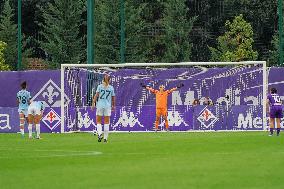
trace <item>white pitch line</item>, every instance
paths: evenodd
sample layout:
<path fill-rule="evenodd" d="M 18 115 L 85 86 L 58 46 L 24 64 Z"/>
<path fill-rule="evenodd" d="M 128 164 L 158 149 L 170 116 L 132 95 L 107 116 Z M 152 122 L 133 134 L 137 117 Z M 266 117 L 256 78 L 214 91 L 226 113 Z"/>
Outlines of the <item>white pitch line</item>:
<path fill-rule="evenodd" d="M 94 152 L 82 152 L 78 153 L 62 154 L 52 154 L 40 156 L 36 156 L 35 158 L 42 158 L 57 157 L 67 157 L 82 156 L 95 156 L 103 154 L 102 152 L 92 151 Z"/>
<path fill-rule="evenodd" d="M 23 158 L 42 158 L 57 157 L 66 157 L 83 156 L 95 156 L 103 154 L 102 152 L 96 151 L 75 151 L 57 150 L 29 150 L 29 151 L 22 149 L 3 149 L 2 147 L 1 151 L 6 151 L 4 150 L 11 151 L 19 151 L 30 152 L 34 155 L 32 156 L 27 156 Z M 64 154 L 56 154 L 38 155 L 37 157 L 36 152 L 53 152 L 57 153 L 60 152 Z M 0 155 L 0 159 L 9 159 L 12 157 L 1 157 Z M 20 157 L 22 158 L 24 157 Z"/>

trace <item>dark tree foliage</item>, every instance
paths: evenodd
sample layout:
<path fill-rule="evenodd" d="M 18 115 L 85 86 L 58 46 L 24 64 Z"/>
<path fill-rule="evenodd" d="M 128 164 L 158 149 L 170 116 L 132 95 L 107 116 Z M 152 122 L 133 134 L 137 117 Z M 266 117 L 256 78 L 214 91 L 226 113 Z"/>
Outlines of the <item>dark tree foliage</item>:
<path fill-rule="evenodd" d="M 54 0 L 54 2 L 47 3 L 47 7 L 39 7 L 42 13 L 44 20 L 40 25 L 42 30 L 42 35 L 44 38 L 40 43 L 41 47 L 48 55 L 53 64 L 52 63 L 52 68 L 60 68 L 60 64 L 74 64 L 81 63 L 83 56 L 86 52 L 83 48 L 83 39 L 79 36 L 80 28 L 82 21 L 81 16 L 85 9 L 84 2 L 79 0 L 70 0 L 68 1 Z"/>
<path fill-rule="evenodd" d="M 156 0 L 154 1 L 146 0 L 147 5 L 143 13 L 143 17 L 147 26 L 145 31 L 146 31 L 147 46 L 145 46 L 149 52 L 147 55 L 147 62 L 176 62 L 187 61 L 191 60 L 191 52 L 192 44 L 190 36 L 195 17 L 187 17 L 188 10 L 186 6 L 185 1 L 168 0 L 162 1 Z"/>
<path fill-rule="evenodd" d="M 120 1 L 114 1 L 103 0 L 101 1 L 97 1 L 95 5 L 95 58 L 95 62 L 100 63 L 120 63 L 120 48 L 121 26 L 120 5 Z M 146 28 L 146 24 L 144 19 L 142 17 L 144 9 L 145 11 L 146 3 L 139 3 L 135 0 L 126 0 L 125 3 L 125 59 L 126 62 L 143 62 L 147 61 L 146 55 L 148 51 L 147 42 L 144 37 L 144 32 Z"/>
<path fill-rule="evenodd" d="M 226 20 L 232 20 L 236 16 L 242 14 L 245 20 L 251 24 L 254 33 L 253 40 L 254 40 L 253 47 L 258 53 L 258 60 L 269 60 L 273 64 L 277 64 L 277 35 L 278 29 L 277 0 L 166 0 L 125 0 L 125 30 L 126 40 L 125 45 L 126 49 L 126 62 L 160 62 L 171 61 L 175 62 L 182 61 L 209 61 L 212 59 L 209 47 L 217 48 L 218 37 L 223 35 L 225 31 L 225 24 Z M 109 63 L 118 63 L 120 56 L 119 52 L 120 44 L 120 1 L 100 0 L 95 0 L 95 53 L 96 62 Z M 26 47 L 33 47 L 32 57 L 46 58 L 47 54 L 50 60 L 50 52 L 43 48 L 39 41 L 43 41 L 47 39 L 42 34 L 43 28 L 38 25 L 47 21 L 42 10 L 48 11 L 48 3 L 53 3 L 56 1 L 63 3 L 68 1 L 62 0 L 22 0 L 22 30 L 29 42 Z M 87 29 L 86 25 L 87 19 L 86 10 L 82 10 L 78 32 L 74 38 L 76 41 L 80 41 L 82 52 L 80 61 L 85 63 L 86 57 L 86 37 Z M 0 15 L 3 11 L 4 3 L 7 0 L 0 0 Z M 17 10 L 17 0 L 11 0 L 11 5 Z M 15 11 L 13 18 L 13 23 L 17 24 L 17 11 Z M 56 31 L 53 36 L 59 35 Z M 82 1 L 86 4 L 86 0 Z M 67 12 L 62 10 L 63 13 Z"/>
<path fill-rule="evenodd" d="M 187 4 L 189 9 L 189 16 L 198 16 L 198 18 L 194 25 L 192 36 L 193 45 L 192 60 L 197 61 L 208 61 L 210 58 L 210 52 L 207 46 L 216 46 L 216 40 L 224 31 L 224 27 L 226 20 L 232 20 L 236 16 L 242 14 L 246 20 L 252 25 L 254 33 L 255 48 L 259 54 L 259 60 L 266 60 L 268 57 L 269 48 L 271 48 L 271 41 L 277 27 L 277 1 L 273 0 L 218 0 L 214 1 L 206 0 L 187 0 Z"/>
<path fill-rule="evenodd" d="M 6 0 L 4 4 L 3 9 L 0 15 L 0 42 L 1 40 L 7 44 L 4 53 L 4 57 L 7 64 L 9 65 L 10 69 L 15 70 L 17 69 L 17 53 L 18 47 L 17 43 L 18 35 L 17 37 L 18 32 L 17 23 L 16 25 L 15 16 L 15 9 L 14 9 L 12 1 L 8 0 Z M 21 60 L 25 63 L 26 58 L 30 56 L 32 49 L 27 46 L 29 39 L 25 34 L 26 33 L 22 33 L 22 54 L 23 60 Z"/>

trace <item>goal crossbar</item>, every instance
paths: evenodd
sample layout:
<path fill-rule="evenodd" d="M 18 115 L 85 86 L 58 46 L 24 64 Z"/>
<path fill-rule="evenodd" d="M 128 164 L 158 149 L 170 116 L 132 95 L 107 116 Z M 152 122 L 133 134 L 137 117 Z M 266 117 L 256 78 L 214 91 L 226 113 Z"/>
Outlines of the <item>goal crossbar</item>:
<path fill-rule="evenodd" d="M 63 64 L 62 63 L 61 68 L 68 67 L 141 67 L 154 66 L 152 67 L 159 66 L 205 66 L 224 65 L 250 65 L 261 64 L 266 66 L 266 61 L 244 61 L 242 62 L 188 62 L 170 63 L 133 63 L 115 64 Z"/>

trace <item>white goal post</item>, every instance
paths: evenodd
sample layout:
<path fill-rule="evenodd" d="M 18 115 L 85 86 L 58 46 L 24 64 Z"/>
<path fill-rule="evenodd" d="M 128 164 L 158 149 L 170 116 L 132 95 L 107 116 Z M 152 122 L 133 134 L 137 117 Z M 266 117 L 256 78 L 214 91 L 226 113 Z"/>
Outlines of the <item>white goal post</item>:
<path fill-rule="evenodd" d="M 262 65 L 263 75 L 262 92 L 263 102 L 262 100 L 263 110 L 263 127 L 265 130 L 267 122 L 266 114 L 267 92 L 268 86 L 267 69 L 267 65 L 266 61 L 244 61 L 242 62 L 191 62 L 169 63 L 135 63 L 113 64 L 62 64 L 61 67 L 61 133 L 65 132 L 64 128 L 65 124 L 65 120 L 64 116 L 65 114 L 64 110 L 65 106 L 65 76 L 64 72 L 66 68 L 87 68 L 85 69 L 95 68 L 110 67 L 114 68 L 133 67 L 157 67 L 161 66 L 165 67 L 170 66 L 172 67 L 176 65 L 179 66 L 230 66 L 247 65 L 245 66 L 254 65 Z"/>

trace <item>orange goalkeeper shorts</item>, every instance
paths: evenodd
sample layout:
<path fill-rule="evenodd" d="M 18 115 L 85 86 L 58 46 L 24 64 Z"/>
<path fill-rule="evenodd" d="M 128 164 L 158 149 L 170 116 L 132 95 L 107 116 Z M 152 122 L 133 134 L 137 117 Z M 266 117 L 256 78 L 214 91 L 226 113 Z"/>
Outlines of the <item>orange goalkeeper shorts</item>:
<path fill-rule="evenodd" d="M 156 116 L 159 117 L 163 116 L 167 116 L 167 108 L 157 108 L 156 111 Z"/>

